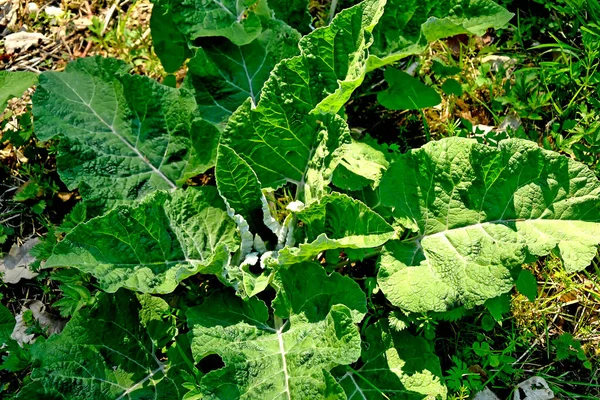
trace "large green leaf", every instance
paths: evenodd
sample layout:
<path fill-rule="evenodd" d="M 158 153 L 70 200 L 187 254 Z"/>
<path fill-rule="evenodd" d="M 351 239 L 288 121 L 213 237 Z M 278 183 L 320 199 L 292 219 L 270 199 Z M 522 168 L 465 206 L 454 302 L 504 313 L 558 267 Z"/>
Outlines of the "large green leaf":
<path fill-rule="evenodd" d="M 360 321 L 366 310 L 366 300 L 357 285 L 350 279 L 334 274 L 328 277 L 316 264 L 296 265 L 294 272 L 281 271 L 276 278 L 279 290 L 275 302 L 274 326 L 269 323 L 270 319 L 269 311 L 264 302 L 254 297 L 244 301 L 230 293 L 222 292 L 215 293 L 200 306 L 190 309 L 187 315 L 192 337 L 192 351 L 196 363 L 213 354 L 220 356 L 225 366 L 205 375 L 200 384 L 200 390 L 207 398 L 224 399 L 345 399 L 344 392 L 327 371 L 339 365 L 346 365 L 357 360 L 360 354 L 360 335 L 354 321 Z M 306 283 L 301 281 L 300 274 L 305 269 L 309 276 L 322 279 L 311 281 L 312 287 L 307 289 Z M 285 322 L 280 318 L 289 318 Z"/>
<path fill-rule="evenodd" d="M 498 148 L 489 147 L 468 139 L 452 138 L 432 143 L 399 157 L 386 172 L 380 185 L 381 201 L 392 208 L 399 223 L 416 232 L 416 236 L 386 244 L 377 280 L 388 300 L 397 306 L 416 312 L 431 310 L 442 311 L 461 305 L 471 307 L 510 290 L 513 284 L 511 268 L 520 266 L 528 256 L 543 256 L 554 250 L 563 259 L 567 272 L 585 268 L 596 255 L 600 234 L 600 184 L 594 174 L 584 165 L 553 152 L 542 150 L 535 143 L 516 139 L 501 141 Z"/>
<path fill-rule="evenodd" d="M 421 53 L 429 42 L 463 33 L 483 35 L 488 28 L 499 28 L 504 26 L 514 15 L 490 0 L 389 0 L 384 14 L 373 32 L 374 40 L 368 66 L 370 70 L 392 63 L 410 55 Z"/>
<path fill-rule="evenodd" d="M 169 360 L 159 359 L 161 351 L 172 341 L 177 332 L 174 317 L 169 314 L 169 307 L 164 300 L 146 295 L 134 296 L 129 292 L 121 290 L 114 295 L 101 294 L 97 304 L 93 309 L 83 309 L 76 313 L 61 333 L 53 335 L 46 341 L 32 348 L 33 371 L 30 378 L 34 381 L 17 396 L 23 399 L 41 398 L 78 400 L 97 399 L 178 399 L 183 396 L 180 385 L 182 365 L 174 364 Z"/>
<path fill-rule="evenodd" d="M 193 114 L 197 104 L 188 92 L 164 86 L 146 77 L 126 75 L 127 66 L 121 61 L 96 57 L 78 60 L 68 65 L 65 72 L 46 72 L 42 74 L 33 101 L 33 113 L 35 117 L 36 133 L 40 139 L 47 140 L 59 134 L 63 137 L 58 163 L 59 174 L 64 182 L 72 189 L 79 187 L 84 198 L 100 208 L 108 208 L 120 202 L 138 199 L 157 189 L 172 189 L 182 184 L 190 177 L 201 173 L 214 164 L 214 155 L 210 145 L 218 136 L 217 129 L 202 121 L 193 122 Z"/>
<path fill-rule="evenodd" d="M 258 100 L 263 86 L 274 66 L 283 59 L 295 56 L 299 51 L 297 44 L 301 36 L 296 31 L 280 21 L 272 20 L 265 23 L 265 27 L 261 34 L 250 43 L 242 46 L 235 45 L 227 40 L 216 38 L 207 38 L 200 43 L 202 47 L 197 49 L 196 54 L 188 63 L 188 73 L 183 86 L 194 91 L 200 116 L 206 120 L 218 125 L 223 124 L 240 105 L 249 97 L 255 105 Z"/>
<path fill-rule="evenodd" d="M 104 291 L 113 292 L 122 287 L 146 293 L 169 293 L 184 279 L 197 273 L 216 274 L 220 276 L 229 259 L 229 253 L 237 250 L 239 241 L 236 224 L 228 215 L 215 187 L 203 187 L 199 189 L 190 188 L 169 193 L 161 191 L 154 193 L 138 204 L 118 206 L 107 214 L 93 219 L 74 228 L 55 248 L 52 255 L 45 264 L 46 268 L 66 266 L 73 267 L 95 276 Z"/>
<path fill-rule="evenodd" d="M 38 75 L 31 72 L 18 72 L 0 71 L 0 115 L 6 107 L 8 100 L 14 97 L 21 97 L 27 89 L 35 84 L 38 79 Z"/>
<path fill-rule="evenodd" d="M 249 43 L 259 36 L 262 31 L 262 19 L 270 19 L 270 12 L 265 0 L 170 0 L 170 4 L 173 21 L 189 42 L 199 38 L 220 36 L 226 38 L 236 45 L 244 45 Z"/>
<path fill-rule="evenodd" d="M 370 209 L 363 203 L 344 194 L 332 193 L 323 197 L 320 201 L 314 203 L 298 213 L 297 218 L 303 222 L 306 239 L 304 243 L 300 243 L 297 247 L 286 247 L 279 251 L 277 259 L 281 265 L 289 265 L 309 259 L 326 250 L 340 248 L 370 248 L 380 246 L 396 236 L 394 228 L 385 221 L 381 216 Z"/>
<path fill-rule="evenodd" d="M 427 341 L 421 337 L 415 337 L 405 331 L 400 332 L 390 329 L 387 319 L 372 324 L 365 330 L 366 342 L 361 356 L 362 366 L 355 371 L 344 367 L 339 367 L 335 372 L 336 378 L 343 388 L 349 400 L 378 400 L 384 398 L 394 398 L 410 400 L 432 399 L 446 399 L 447 389 L 442 383 L 440 361 Z"/>
<path fill-rule="evenodd" d="M 253 108 L 251 102 L 247 101 L 233 114 L 222 139 L 243 157 L 257 174 L 263 186 L 273 188 L 288 182 L 297 184 L 301 193 L 320 192 L 328 182 L 335 159 L 334 152 L 339 145 L 350 140 L 349 133 L 344 122 L 335 114 L 348 99 L 352 92 L 363 81 L 371 38 L 370 33 L 382 13 L 385 0 L 366 0 L 358 5 L 339 13 L 329 26 L 315 30 L 300 40 L 300 55 L 283 61 L 276 66 L 265 85 L 257 106 Z"/>

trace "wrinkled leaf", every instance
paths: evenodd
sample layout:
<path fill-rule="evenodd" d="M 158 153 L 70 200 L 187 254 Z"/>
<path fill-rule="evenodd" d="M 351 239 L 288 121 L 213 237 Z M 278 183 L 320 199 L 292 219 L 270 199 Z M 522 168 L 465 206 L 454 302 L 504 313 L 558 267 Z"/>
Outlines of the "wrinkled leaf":
<path fill-rule="evenodd" d="M 268 324 L 269 314 L 266 304 L 254 297 L 245 302 L 238 297 L 225 292 L 219 292 L 214 294 L 200 306 L 190 309 L 187 314 L 194 358 L 197 362 L 212 354 L 220 355 L 225 367 L 210 372 L 202 378 L 199 389 L 206 398 L 231 399 L 344 399 L 343 393 L 328 371 L 334 367 L 354 362 L 360 356 L 360 335 L 353 321 L 351 312 L 345 305 L 337 304 L 322 313 L 326 318 L 311 322 L 304 314 L 291 315 L 289 320 L 274 327 Z"/>
<path fill-rule="evenodd" d="M 380 186 L 382 203 L 393 208 L 393 214 L 399 223 L 417 234 L 404 240 L 387 243 L 381 259 L 378 279 L 379 285 L 392 304 L 413 311 L 443 311 L 462 305 L 470 308 L 510 290 L 514 284 L 510 269 L 519 267 L 530 256 L 543 256 L 554 250 L 562 258 L 567 272 L 584 269 L 595 256 L 600 236 L 600 183 L 588 167 L 558 154 L 540 149 L 534 142 L 515 139 L 501 141 L 496 149 L 465 138 L 451 138 L 428 144 L 399 157 L 385 173 Z"/>
<path fill-rule="evenodd" d="M 244 158 L 257 174 L 264 188 L 276 188 L 286 182 L 297 184 L 301 193 L 317 198 L 323 191 L 329 180 L 336 158 L 334 154 L 339 145 L 350 140 L 346 124 L 334 115 L 348 99 L 354 89 L 362 82 L 365 73 L 367 50 L 371 43 L 370 33 L 382 12 L 384 2 L 380 0 L 368 0 L 338 14 L 329 26 L 314 31 L 300 40 L 300 55 L 283 61 L 276 66 L 264 87 L 256 108 L 248 101 L 239 108 L 231 118 L 222 139 Z M 345 49 L 341 53 L 336 49 Z"/>
<path fill-rule="evenodd" d="M 122 61 L 95 57 L 82 59 L 69 64 L 64 72 L 43 72 L 33 100 L 37 136 L 44 141 L 62 134 L 58 165 L 60 177 L 72 189 L 79 187 L 83 197 L 98 207 L 107 209 L 116 204 L 141 198 L 150 192 L 160 189 L 172 189 L 184 183 L 188 178 L 203 172 L 215 163 L 208 142 L 216 145 L 217 129 L 204 121 L 192 122 L 196 103 L 189 93 L 161 85 L 148 77 L 126 75 L 127 67 Z"/>
<path fill-rule="evenodd" d="M 108 292 L 113 292 L 122 287 L 146 293 L 169 293 L 185 278 L 200 273 L 220 275 L 229 258 L 229 253 L 237 250 L 239 241 L 235 222 L 228 217 L 225 207 L 215 188 L 206 186 L 198 189 L 190 188 L 170 193 L 156 192 L 136 205 L 118 206 L 107 214 L 93 219 L 74 228 L 55 248 L 52 255 L 45 264 L 46 268 L 69 266 L 91 274 L 97 278 L 102 289 Z"/>

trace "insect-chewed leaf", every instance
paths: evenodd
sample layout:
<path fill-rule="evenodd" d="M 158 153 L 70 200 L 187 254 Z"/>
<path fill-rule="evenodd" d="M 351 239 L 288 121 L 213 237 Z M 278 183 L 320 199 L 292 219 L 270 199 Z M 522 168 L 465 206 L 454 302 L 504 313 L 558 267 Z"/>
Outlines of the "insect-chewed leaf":
<path fill-rule="evenodd" d="M 113 292 L 122 287 L 146 293 L 170 293 L 183 279 L 198 273 L 221 274 L 230 257 L 230 253 L 237 251 L 239 240 L 236 224 L 228 215 L 215 187 L 190 188 L 170 193 L 160 191 L 151 195 L 138 204 L 118 206 L 105 215 L 93 219 L 74 228 L 55 248 L 45 267 L 69 266 L 94 275 L 105 291 Z"/>
<path fill-rule="evenodd" d="M 190 177 L 201 173 L 214 164 L 218 131 L 215 127 L 203 121 L 194 122 L 195 101 L 190 93 L 162 85 L 148 77 L 127 75 L 127 65 L 118 60 L 95 57 L 82 59 L 69 64 L 64 72 L 45 72 L 40 75 L 39 84 L 33 99 L 36 133 L 40 139 L 47 140 L 57 135 L 62 135 L 58 166 L 61 179 L 72 189 L 79 187 L 84 199 L 101 208 L 107 209 L 117 203 L 138 199 L 155 190 L 176 188 Z"/>
<path fill-rule="evenodd" d="M 410 55 L 417 54 L 423 51 L 428 42 L 465 33 L 483 35 L 488 28 L 499 28 L 504 26 L 514 15 L 491 0 L 468 0 L 464 1 L 450 0 L 389 0 L 380 22 L 373 32 L 374 40 L 369 61 L 369 70 L 377 68 L 392 63 Z"/>
<path fill-rule="evenodd" d="M 361 357 L 362 366 L 355 371 L 340 367 L 334 371 L 334 375 L 343 388 L 349 400 L 360 399 L 374 400 L 382 397 L 414 400 L 426 398 L 446 398 L 447 390 L 442 382 L 440 362 L 429 343 L 421 337 L 416 337 L 405 331 L 398 332 L 390 328 L 387 319 L 371 324 L 365 331 L 366 341 Z"/>
<path fill-rule="evenodd" d="M 510 269 L 521 265 L 528 256 L 543 256 L 554 250 L 560 255 L 568 272 L 585 268 L 596 255 L 600 234 L 600 183 L 592 171 L 584 165 L 553 152 L 540 149 L 535 143 L 517 139 L 502 140 L 496 149 L 465 138 L 451 138 L 428 144 L 399 157 L 385 173 L 380 186 L 382 203 L 393 208 L 393 214 L 401 224 L 417 233 L 415 237 L 388 243 L 380 262 L 378 282 L 388 300 L 397 306 L 413 311 L 444 311 L 458 305 L 472 307 L 510 290 L 514 284 Z"/>
<path fill-rule="evenodd" d="M 200 389 L 205 398 L 227 399 L 343 399 L 344 395 L 340 387 L 332 378 L 328 371 L 337 366 L 349 364 L 357 360 L 360 354 L 360 335 L 348 307 L 337 303 L 321 313 L 323 318 L 311 322 L 304 313 L 291 315 L 286 322 L 273 327 L 268 324 L 269 312 L 265 303 L 254 297 L 245 302 L 229 292 L 218 292 L 210 297 L 200 306 L 190 309 L 187 314 L 192 340 L 191 347 L 196 363 L 212 353 L 220 356 L 225 366 L 206 374 L 200 383 Z"/>
<path fill-rule="evenodd" d="M 32 382 L 19 393 L 18 399 L 46 398 L 71 400 L 150 398 L 164 400 L 181 398 L 181 370 L 183 366 L 157 357 L 158 352 L 172 341 L 177 332 L 174 316 L 169 315 L 169 308 L 165 300 L 147 295 L 134 296 L 129 292 L 121 290 L 114 295 L 101 294 L 94 309 L 83 309 L 76 313 L 60 334 L 53 335 L 46 341 L 32 348 L 33 370 L 31 376 Z"/>

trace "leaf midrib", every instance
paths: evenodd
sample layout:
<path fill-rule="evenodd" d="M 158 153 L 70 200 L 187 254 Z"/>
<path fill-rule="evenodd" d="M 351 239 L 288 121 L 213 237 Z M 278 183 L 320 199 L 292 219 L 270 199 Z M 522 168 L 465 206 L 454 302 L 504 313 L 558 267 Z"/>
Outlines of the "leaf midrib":
<path fill-rule="evenodd" d="M 55 75 L 64 83 L 64 85 L 71 90 L 73 94 L 77 96 L 81 102 L 80 104 L 85 105 L 93 114 L 97 119 L 101 122 L 119 139 L 132 151 L 136 154 L 139 159 L 151 169 L 151 171 L 158 175 L 162 179 L 173 189 L 178 188 L 163 172 L 158 169 L 135 147 L 131 143 L 115 130 L 114 126 L 106 122 L 91 106 L 93 100 L 93 96 L 89 103 L 85 102 L 84 100 L 74 88 L 58 74 Z M 116 98 L 116 91 L 115 93 L 115 100 Z"/>

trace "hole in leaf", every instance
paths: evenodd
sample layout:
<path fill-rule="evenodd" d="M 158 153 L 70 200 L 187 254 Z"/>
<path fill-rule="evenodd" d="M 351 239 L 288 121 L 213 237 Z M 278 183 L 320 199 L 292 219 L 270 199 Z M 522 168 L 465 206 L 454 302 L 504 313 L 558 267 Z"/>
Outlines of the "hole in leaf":
<path fill-rule="evenodd" d="M 196 367 L 205 374 L 215 370 L 222 369 L 225 365 L 221 357 L 217 354 L 212 354 L 207 356 L 201 360 L 196 364 Z"/>

